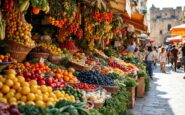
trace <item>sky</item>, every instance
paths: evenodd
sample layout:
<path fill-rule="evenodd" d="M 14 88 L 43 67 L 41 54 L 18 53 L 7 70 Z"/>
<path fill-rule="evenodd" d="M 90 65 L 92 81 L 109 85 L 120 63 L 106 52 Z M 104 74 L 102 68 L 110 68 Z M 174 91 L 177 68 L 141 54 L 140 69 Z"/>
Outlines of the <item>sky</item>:
<path fill-rule="evenodd" d="M 162 8 L 166 7 L 170 7 L 177 8 L 175 7 L 180 6 L 184 7 L 185 5 L 185 0 L 148 0 L 147 6 L 148 10 L 152 5 L 153 4 L 157 7 Z"/>

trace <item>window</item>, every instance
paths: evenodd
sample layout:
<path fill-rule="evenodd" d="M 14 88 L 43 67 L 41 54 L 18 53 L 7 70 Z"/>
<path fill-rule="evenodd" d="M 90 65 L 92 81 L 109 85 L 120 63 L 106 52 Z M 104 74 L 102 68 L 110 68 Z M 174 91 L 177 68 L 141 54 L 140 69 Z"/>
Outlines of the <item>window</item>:
<path fill-rule="evenodd" d="M 168 24 L 168 30 L 169 32 L 171 28 L 171 24 Z"/>
<path fill-rule="evenodd" d="M 161 31 L 160 29 L 160 35 L 164 34 L 163 33 L 162 29 Z"/>

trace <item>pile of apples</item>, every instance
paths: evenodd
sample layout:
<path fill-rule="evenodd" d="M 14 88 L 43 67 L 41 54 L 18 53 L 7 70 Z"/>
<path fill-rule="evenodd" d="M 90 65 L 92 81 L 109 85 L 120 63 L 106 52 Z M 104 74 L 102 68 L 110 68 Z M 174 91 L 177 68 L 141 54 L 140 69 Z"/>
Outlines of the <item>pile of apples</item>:
<path fill-rule="evenodd" d="M 13 57 L 9 57 L 11 56 L 7 54 L 8 55 L 0 55 L 0 63 L 3 62 L 10 62 L 17 63 L 17 60 L 12 58 Z"/>

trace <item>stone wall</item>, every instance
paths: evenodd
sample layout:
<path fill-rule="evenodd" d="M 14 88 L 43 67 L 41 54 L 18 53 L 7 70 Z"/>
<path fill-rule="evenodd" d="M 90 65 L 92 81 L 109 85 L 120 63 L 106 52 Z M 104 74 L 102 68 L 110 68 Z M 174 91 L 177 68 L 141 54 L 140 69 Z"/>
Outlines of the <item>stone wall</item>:
<path fill-rule="evenodd" d="M 183 15 L 183 11 L 181 7 L 177 7 L 176 9 L 170 8 L 163 8 L 161 11 L 160 9 L 153 6 L 153 7 L 150 8 L 150 37 L 158 41 L 162 41 L 163 38 L 165 34 L 169 32 L 171 27 L 182 24 L 183 23 L 182 21 Z"/>

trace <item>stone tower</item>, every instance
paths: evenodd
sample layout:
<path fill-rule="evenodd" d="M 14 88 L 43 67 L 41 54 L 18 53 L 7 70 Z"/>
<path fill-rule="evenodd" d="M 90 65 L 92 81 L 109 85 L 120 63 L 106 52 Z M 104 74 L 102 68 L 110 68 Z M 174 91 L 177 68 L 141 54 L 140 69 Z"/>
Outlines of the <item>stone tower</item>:
<path fill-rule="evenodd" d="M 155 41 L 159 41 L 162 42 L 164 37 L 169 34 L 171 33 L 169 32 L 171 28 L 171 27 L 179 25 L 183 23 L 184 13 L 183 9 L 181 8 L 183 7 L 177 7 L 176 9 L 170 8 L 165 8 L 161 9 L 157 8 L 153 5 L 150 9 L 150 36 L 151 38 L 157 40 Z"/>

